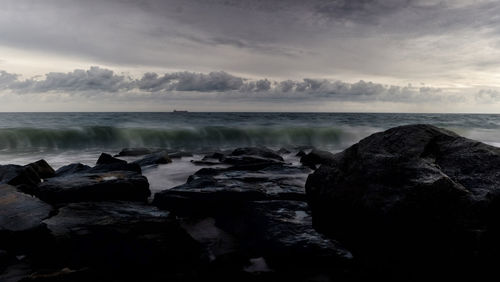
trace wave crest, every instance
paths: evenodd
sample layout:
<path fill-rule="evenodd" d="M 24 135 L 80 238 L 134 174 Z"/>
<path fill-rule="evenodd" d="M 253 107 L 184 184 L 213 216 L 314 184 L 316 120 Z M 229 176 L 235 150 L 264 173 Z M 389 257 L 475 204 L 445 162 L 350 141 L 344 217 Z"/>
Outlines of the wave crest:
<path fill-rule="evenodd" d="M 326 148 L 341 148 L 358 141 L 362 137 L 368 135 L 372 130 L 363 130 L 348 128 L 312 127 L 250 127 L 246 128 L 215 126 L 210 126 L 191 128 L 124 128 L 104 126 L 85 127 L 56 129 L 24 128 L 14 128 L 0 129 L 0 150 L 8 151 L 17 149 L 54 150 L 104 148 L 118 149 L 125 147 L 152 147 L 193 149 L 198 148 L 227 148 L 262 145 L 271 147 L 286 146 L 296 146 L 307 145 Z"/>

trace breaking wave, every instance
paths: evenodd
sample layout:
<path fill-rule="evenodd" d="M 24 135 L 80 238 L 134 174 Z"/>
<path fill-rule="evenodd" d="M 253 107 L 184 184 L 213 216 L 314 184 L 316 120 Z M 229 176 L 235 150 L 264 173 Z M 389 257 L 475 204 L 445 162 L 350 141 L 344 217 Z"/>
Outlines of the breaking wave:
<path fill-rule="evenodd" d="M 97 148 L 119 149 L 126 147 L 147 147 L 180 148 L 192 149 L 197 148 L 231 148 L 245 146 L 255 146 L 260 145 L 273 147 L 288 146 L 313 146 L 334 149 L 341 149 L 376 131 L 375 129 L 363 128 L 305 127 L 236 127 L 210 126 L 187 128 L 126 128 L 106 126 L 89 126 L 58 129 L 40 128 L 0 128 L 0 150 L 4 151 L 19 150 L 75 150 Z"/>

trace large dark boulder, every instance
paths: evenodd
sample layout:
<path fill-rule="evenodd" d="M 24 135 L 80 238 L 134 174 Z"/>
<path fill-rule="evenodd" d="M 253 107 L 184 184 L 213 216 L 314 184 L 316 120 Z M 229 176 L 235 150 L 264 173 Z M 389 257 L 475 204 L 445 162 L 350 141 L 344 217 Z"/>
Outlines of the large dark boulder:
<path fill-rule="evenodd" d="M 140 201 L 146 201 L 150 194 L 148 179 L 135 171 L 117 171 L 101 172 L 98 170 L 94 172 L 91 168 L 74 174 L 66 174 L 48 179 L 33 189 L 33 193 L 38 197 L 44 201 L 54 204 L 89 201 L 121 200 Z"/>
<path fill-rule="evenodd" d="M 491 264 L 500 260 L 500 244 L 498 240 L 500 201 L 500 149 L 476 141 L 461 137 L 452 132 L 429 125 L 411 125 L 393 128 L 367 137 L 334 157 L 308 177 L 305 190 L 312 210 L 314 226 L 319 230 L 342 241 L 369 266 L 396 280 L 424 280 L 431 275 L 436 278 L 451 277 L 465 280 L 474 277 L 485 277 L 492 269 Z"/>

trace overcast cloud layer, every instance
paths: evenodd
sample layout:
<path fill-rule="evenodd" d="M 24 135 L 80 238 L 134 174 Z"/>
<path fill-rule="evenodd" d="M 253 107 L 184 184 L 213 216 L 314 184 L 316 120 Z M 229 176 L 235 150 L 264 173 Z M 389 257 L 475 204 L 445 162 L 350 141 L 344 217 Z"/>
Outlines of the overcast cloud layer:
<path fill-rule="evenodd" d="M 309 1 L 293 0 L 282 1 L 272 0 L 70 0 L 2 0 L 0 11 L 0 71 L 0 94 L 3 100 L 0 110 L 170 110 L 175 107 L 203 110 L 412 111 L 453 111 L 496 112 L 500 98 L 500 2 L 491 0 L 313 0 Z"/>

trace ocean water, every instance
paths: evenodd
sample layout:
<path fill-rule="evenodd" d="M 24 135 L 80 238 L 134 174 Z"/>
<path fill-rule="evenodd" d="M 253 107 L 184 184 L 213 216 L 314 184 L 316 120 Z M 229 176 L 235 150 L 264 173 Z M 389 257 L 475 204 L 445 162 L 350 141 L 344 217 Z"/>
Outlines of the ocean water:
<path fill-rule="evenodd" d="M 265 146 L 276 149 L 282 147 L 313 146 L 334 152 L 342 150 L 375 132 L 381 131 L 395 126 L 416 123 L 426 123 L 449 129 L 461 135 L 493 145 L 500 145 L 500 115 L 484 114 L 412 114 L 382 113 L 188 113 L 0 113 L 0 164 L 14 163 L 23 165 L 42 158 L 46 160 L 55 168 L 75 162 L 93 165 L 101 152 L 114 154 L 126 147 L 157 147 L 175 150 L 185 150 L 195 152 L 194 157 L 174 161 L 174 165 L 160 167 L 144 173 L 155 179 L 153 185 L 157 187 L 169 187 L 183 183 L 188 176 L 199 168 L 191 164 L 190 160 L 202 157 L 195 153 L 203 150 L 226 149 L 247 146 Z"/>

